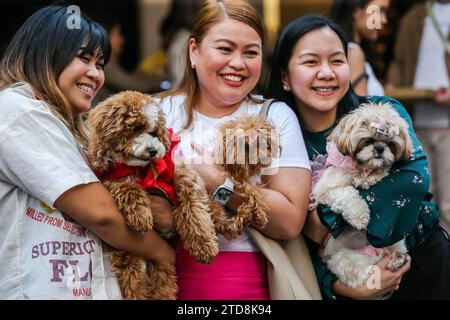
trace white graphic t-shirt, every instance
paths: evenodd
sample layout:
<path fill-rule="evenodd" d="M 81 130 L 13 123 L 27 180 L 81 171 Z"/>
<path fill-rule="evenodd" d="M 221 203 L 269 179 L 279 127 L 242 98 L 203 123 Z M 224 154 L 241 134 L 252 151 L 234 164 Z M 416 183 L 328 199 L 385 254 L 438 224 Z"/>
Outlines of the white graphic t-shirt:
<path fill-rule="evenodd" d="M 43 102 L 35 99 L 31 88 L 28 84 L 20 83 L 10 88 L 0 91 L 0 171 L 0 299 L 121 299 L 120 291 L 108 260 L 103 254 L 102 241 L 85 228 L 53 208 L 54 202 L 66 191 L 76 186 L 98 181 L 83 159 L 71 133 L 65 125 L 53 115 Z"/>
<path fill-rule="evenodd" d="M 230 115 L 220 118 L 210 118 L 198 112 L 194 111 L 193 125 L 188 129 L 183 129 L 187 119 L 187 114 L 184 106 L 185 102 L 184 96 L 165 97 L 161 102 L 160 106 L 166 115 L 167 127 L 173 129 L 180 136 L 181 140 L 179 147 L 183 158 L 187 161 L 198 161 L 196 153 L 190 145 L 193 143 L 200 145 L 205 149 L 210 151 L 214 150 L 217 133 L 217 128 L 228 121 L 243 115 L 251 115 L 258 116 L 262 108 L 262 104 L 255 104 L 249 101 L 243 102 L 239 108 Z M 310 164 L 299 124 L 295 114 L 285 103 L 279 102 L 274 102 L 269 109 L 268 120 L 272 122 L 278 130 L 280 135 L 280 143 L 282 151 L 279 159 L 272 163 L 272 167 L 293 167 L 310 169 Z M 223 236 L 219 234 L 219 251 L 236 251 L 245 252 L 258 250 L 252 242 L 247 234 L 244 233 L 233 241 L 226 240 Z"/>

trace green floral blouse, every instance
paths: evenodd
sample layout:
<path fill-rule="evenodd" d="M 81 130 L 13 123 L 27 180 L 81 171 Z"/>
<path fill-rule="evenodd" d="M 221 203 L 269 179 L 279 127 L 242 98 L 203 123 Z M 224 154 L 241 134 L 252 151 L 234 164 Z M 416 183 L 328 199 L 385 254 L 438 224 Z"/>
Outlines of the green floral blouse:
<path fill-rule="evenodd" d="M 390 174 L 381 181 L 367 190 L 360 189 L 360 195 L 366 200 L 371 211 L 371 219 L 368 226 L 367 235 L 370 244 L 379 248 L 391 245 L 406 237 L 407 244 L 410 249 L 425 241 L 431 230 L 439 221 L 439 210 L 435 204 L 431 202 L 432 194 L 428 191 L 430 186 L 430 174 L 426 155 L 413 129 L 411 119 L 404 107 L 396 100 L 386 97 L 369 96 L 367 99 L 375 103 L 382 102 L 389 102 L 408 123 L 410 127 L 410 135 L 413 141 L 414 150 L 412 156 L 407 160 L 397 162 L 392 168 Z M 311 253 L 320 287 L 324 298 L 333 299 L 337 298 L 332 290 L 332 285 L 338 278 L 328 270 L 317 254 L 318 247 L 312 243 L 308 243 Z M 321 132 L 313 133 L 303 130 L 305 142 L 311 162 L 319 155 L 326 155 L 326 138 L 333 128 Z M 340 214 L 335 214 L 327 206 L 319 205 L 318 212 L 322 223 L 327 226 L 331 233 L 335 238 L 340 234 L 346 223 Z"/>

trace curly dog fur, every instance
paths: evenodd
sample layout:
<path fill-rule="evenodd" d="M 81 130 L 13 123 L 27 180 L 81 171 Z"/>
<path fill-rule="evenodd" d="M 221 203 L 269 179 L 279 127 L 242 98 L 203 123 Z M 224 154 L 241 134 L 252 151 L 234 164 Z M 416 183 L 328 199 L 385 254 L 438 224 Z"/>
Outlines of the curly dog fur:
<path fill-rule="evenodd" d="M 104 172 L 112 165 L 118 163 L 133 167 L 144 167 L 152 166 L 154 161 L 163 157 L 170 148 L 171 142 L 166 128 L 164 115 L 151 96 L 136 92 L 126 91 L 112 96 L 94 108 L 89 114 L 88 121 L 91 132 L 89 144 L 89 151 L 93 167 L 100 172 Z M 173 213 L 176 230 L 187 249 L 196 260 L 202 263 L 212 263 L 218 252 L 217 238 L 209 207 L 209 198 L 204 183 L 197 173 L 181 162 L 175 161 L 173 184 L 177 201 Z M 114 250 L 111 254 L 113 270 L 118 279 L 124 299 L 175 299 L 177 290 L 174 266 L 157 264 L 123 251 Z M 104 185 L 111 193 L 130 228 L 137 231 L 145 232 L 154 227 L 150 203 L 146 190 L 138 182 L 137 172 L 123 178 L 104 181 Z"/>
<path fill-rule="evenodd" d="M 234 238 L 251 222 L 262 229 L 268 221 L 266 214 L 267 209 L 264 203 L 260 184 L 255 186 L 251 184 L 250 180 L 255 177 L 259 178 L 263 169 L 270 166 L 273 158 L 279 156 L 280 147 L 278 132 L 270 122 L 263 118 L 252 116 L 244 116 L 223 124 L 219 129 L 216 159 L 216 165 L 225 175 L 234 181 L 234 193 L 242 197 L 243 203 L 238 209 L 235 216 L 229 218 L 223 213 L 223 209 L 212 200 L 213 213 L 222 212 L 222 214 L 213 214 L 213 219 L 218 232 Z"/>
<path fill-rule="evenodd" d="M 332 236 L 318 253 L 331 271 L 343 282 L 349 286 L 355 288 L 364 285 L 368 280 L 372 266 L 376 264 L 385 254 L 391 254 L 391 259 L 388 266 L 391 270 L 395 270 L 410 260 L 404 240 L 402 240 L 388 248 L 376 249 L 370 246 L 365 232 L 370 220 L 370 211 L 367 203 L 360 195 L 356 188 L 368 189 L 388 175 L 391 167 L 396 161 L 407 159 L 412 154 L 412 143 L 408 131 L 409 127 L 407 123 L 389 103 L 381 104 L 366 103 L 342 118 L 328 138 L 330 143 L 327 147 L 328 153 L 327 166 L 321 177 L 312 190 L 313 196 L 319 203 L 327 205 L 335 212 L 341 214 L 350 225 L 335 240 Z M 351 163 L 351 166 L 344 167 L 344 163 Z M 337 164 L 332 161 L 341 157 Z"/>

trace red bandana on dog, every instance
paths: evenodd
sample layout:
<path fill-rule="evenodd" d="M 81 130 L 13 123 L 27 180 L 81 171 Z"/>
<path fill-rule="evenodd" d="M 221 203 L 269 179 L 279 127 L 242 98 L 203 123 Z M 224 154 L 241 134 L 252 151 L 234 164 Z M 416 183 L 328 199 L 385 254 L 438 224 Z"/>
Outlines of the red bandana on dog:
<path fill-rule="evenodd" d="M 162 191 L 173 204 L 176 204 L 177 200 L 173 184 L 174 174 L 174 163 L 172 157 L 172 150 L 180 143 L 180 139 L 178 135 L 174 133 L 172 129 L 167 130 L 171 144 L 169 150 L 165 153 L 164 157 L 153 161 L 148 166 L 129 166 L 123 163 L 112 163 L 109 168 L 103 172 L 95 171 L 96 176 L 102 181 L 109 180 L 115 180 L 123 178 L 133 174 L 137 174 L 137 181 L 140 186 L 147 190 L 156 189 Z"/>

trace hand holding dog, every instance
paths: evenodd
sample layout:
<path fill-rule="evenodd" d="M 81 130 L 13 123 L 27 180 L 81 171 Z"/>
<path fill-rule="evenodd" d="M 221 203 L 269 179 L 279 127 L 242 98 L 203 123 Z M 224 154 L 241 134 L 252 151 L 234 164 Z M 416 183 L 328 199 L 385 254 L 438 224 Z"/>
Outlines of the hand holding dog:
<path fill-rule="evenodd" d="M 202 163 L 198 164 L 192 164 L 191 166 L 201 177 L 205 183 L 207 190 L 211 195 L 217 188 L 217 187 L 224 183 L 225 179 L 225 175 L 214 165 L 215 161 L 213 152 L 209 152 L 199 144 L 193 143 L 191 145 L 193 149 L 196 153 L 198 157 L 202 158 Z M 244 199 L 237 194 L 234 194 L 227 205 L 227 207 L 234 212 L 243 204 Z M 229 235 L 225 233 L 223 235 L 229 240 L 236 238 L 236 235 Z"/>
<path fill-rule="evenodd" d="M 387 268 L 391 259 L 391 255 L 386 255 L 377 265 L 380 271 L 379 288 L 370 288 L 365 284 L 362 286 L 355 288 L 351 288 L 342 283 L 340 280 L 337 280 L 333 286 L 333 291 L 337 294 L 355 299 L 365 300 L 374 299 L 381 299 L 387 295 L 398 289 L 402 278 L 406 272 L 410 270 L 410 262 L 408 262 L 396 271 L 392 271 Z"/>
<path fill-rule="evenodd" d="M 215 161 L 213 152 L 208 151 L 200 145 L 193 142 L 191 145 L 197 156 L 202 161 L 198 161 L 191 164 L 191 168 L 195 170 L 199 174 L 203 180 L 209 193 L 213 193 L 219 185 L 220 185 L 225 181 L 225 177 L 223 173 L 214 166 Z"/>
<path fill-rule="evenodd" d="M 150 201 L 153 218 L 154 228 L 160 232 L 169 232 L 175 229 L 175 227 L 172 210 L 172 206 L 170 202 L 165 198 L 161 196 L 149 194 L 148 197 Z"/>
<path fill-rule="evenodd" d="M 303 233 L 311 240 L 320 245 L 322 245 L 329 234 L 328 228 L 321 222 L 318 214 L 317 209 L 315 209 L 311 211 L 310 210 L 306 218 L 305 224 L 303 228 Z"/>

